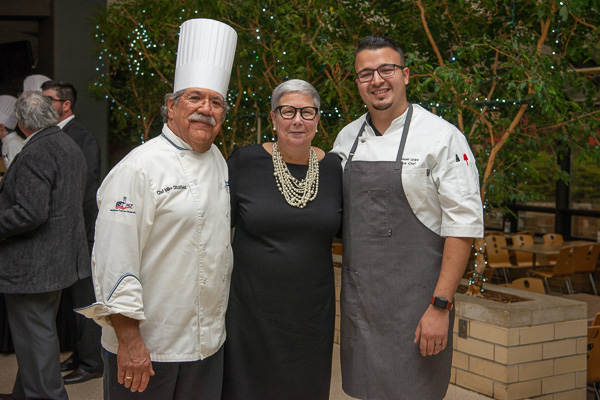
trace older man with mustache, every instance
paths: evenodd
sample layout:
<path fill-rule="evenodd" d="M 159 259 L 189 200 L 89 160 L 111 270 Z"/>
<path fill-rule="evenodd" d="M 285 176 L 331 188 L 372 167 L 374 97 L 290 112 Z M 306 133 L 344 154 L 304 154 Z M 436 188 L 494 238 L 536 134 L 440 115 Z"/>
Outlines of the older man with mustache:
<path fill-rule="evenodd" d="M 229 107 L 225 101 L 237 36 L 231 27 L 216 21 L 201 19 L 187 21 L 182 25 L 173 94 L 167 94 L 162 108 L 164 124 L 161 135 L 132 151 L 110 172 L 98 192 L 99 211 L 92 264 L 97 303 L 81 312 L 103 325 L 102 344 L 105 349 L 105 398 L 116 399 L 220 399 L 223 363 L 224 322 L 233 260 L 230 245 L 230 209 L 227 165 L 217 147 L 213 144 Z M 212 52 L 226 52 L 214 58 Z"/>

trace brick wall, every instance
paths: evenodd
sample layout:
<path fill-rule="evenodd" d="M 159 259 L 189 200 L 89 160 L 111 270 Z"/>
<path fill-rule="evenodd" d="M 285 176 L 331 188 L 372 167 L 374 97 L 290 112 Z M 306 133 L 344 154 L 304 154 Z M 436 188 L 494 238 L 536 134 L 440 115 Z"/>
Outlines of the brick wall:
<path fill-rule="evenodd" d="M 463 295 L 456 295 L 456 313 L 451 383 L 480 393 L 496 399 L 553 399 L 586 400 L 587 355 L 587 324 L 585 303 L 575 302 L 554 297 L 532 294 L 533 300 L 524 303 L 505 304 L 485 312 L 484 299 L 476 299 Z M 459 337 L 459 320 L 466 324 L 466 331 Z M 511 306 L 516 306 L 516 310 L 511 310 Z M 523 292 L 516 293 L 523 296 Z"/>

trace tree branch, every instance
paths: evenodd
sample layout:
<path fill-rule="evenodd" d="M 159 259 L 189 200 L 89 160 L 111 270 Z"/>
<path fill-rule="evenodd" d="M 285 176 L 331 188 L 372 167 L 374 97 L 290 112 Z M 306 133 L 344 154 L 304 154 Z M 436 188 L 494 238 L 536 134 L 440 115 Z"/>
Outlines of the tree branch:
<path fill-rule="evenodd" d="M 598 27 L 592 24 L 590 24 L 584 21 L 583 19 L 579 18 L 576 16 L 569 10 L 569 14 L 573 17 L 576 22 L 581 23 L 581 24 L 590 28 L 595 31 L 598 31 Z"/>
<path fill-rule="evenodd" d="M 504 133 L 497 144 L 492 147 L 486 168 L 484 173 L 483 180 L 484 187 L 492 172 L 493 167 L 496 156 L 503 146 L 508 138 L 514 131 L 529 106 L 525 104 L 520 107 L 520 108 L 509 127 Z M 481 194 L 481 199 L 483 203 L 485 201 L 485 197 L 486 191 L 482 189 Z"/>
<path fill-rule="evenodd" d="M 436 55 L 439 64 L 443 66 L 444 65 L 444 61 L 438 48 L 429 29 L 425 14 L 425 10 L 421 0 L 416 0 L 417 5 L 420 10 L 420 14 L 423 28 L 424 28 L 429 41 Z"/>

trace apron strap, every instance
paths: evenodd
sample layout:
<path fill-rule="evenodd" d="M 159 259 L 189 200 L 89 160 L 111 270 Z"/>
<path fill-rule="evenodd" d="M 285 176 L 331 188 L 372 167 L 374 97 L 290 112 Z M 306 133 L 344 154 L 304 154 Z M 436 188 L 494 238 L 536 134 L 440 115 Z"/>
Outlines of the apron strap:
<path fill-rule="evenodd" d="M 349 170 L 349 166 L 351 161 L 352 161 L 354 154 L 356 150 L 359 138 L 361 137 L 365 129 L 366 123 L 366 119 L 365 121 L 362 125 L 350 151 L 344 170 L 346 171 Z"/>
<path fill-rule="evenodd" d="M 406 139 L 408 134 L 413 112 L 413 107 L 411 103 L 408 103 L 408 110 L 403 129 L 401 141 L 398 152 L 397 158 L 394 166 L 394 170 L 402 170 L 402 157 L 406 143 Z"/>

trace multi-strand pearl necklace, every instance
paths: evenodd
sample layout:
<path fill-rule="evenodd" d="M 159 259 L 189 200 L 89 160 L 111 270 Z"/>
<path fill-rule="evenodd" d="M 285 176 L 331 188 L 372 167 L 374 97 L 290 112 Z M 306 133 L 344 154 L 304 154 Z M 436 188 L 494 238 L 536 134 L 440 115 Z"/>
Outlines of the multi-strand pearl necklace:
<path fill-rule="evenodd" d="M 292 206 L 300 208 L 304 208 L 308 202 L 314 200 L 317 196 L 319 181 L 319 165 L 316 153 L 311 146 L 307 173 L 305 178 L 301 180 L 296 179 L 290 172 L 278 149 L 277 143 L 274 143 L 272 157 L 274 169 L 274 174 L 278 189 L 284 197 L 287 203 Z"/>

